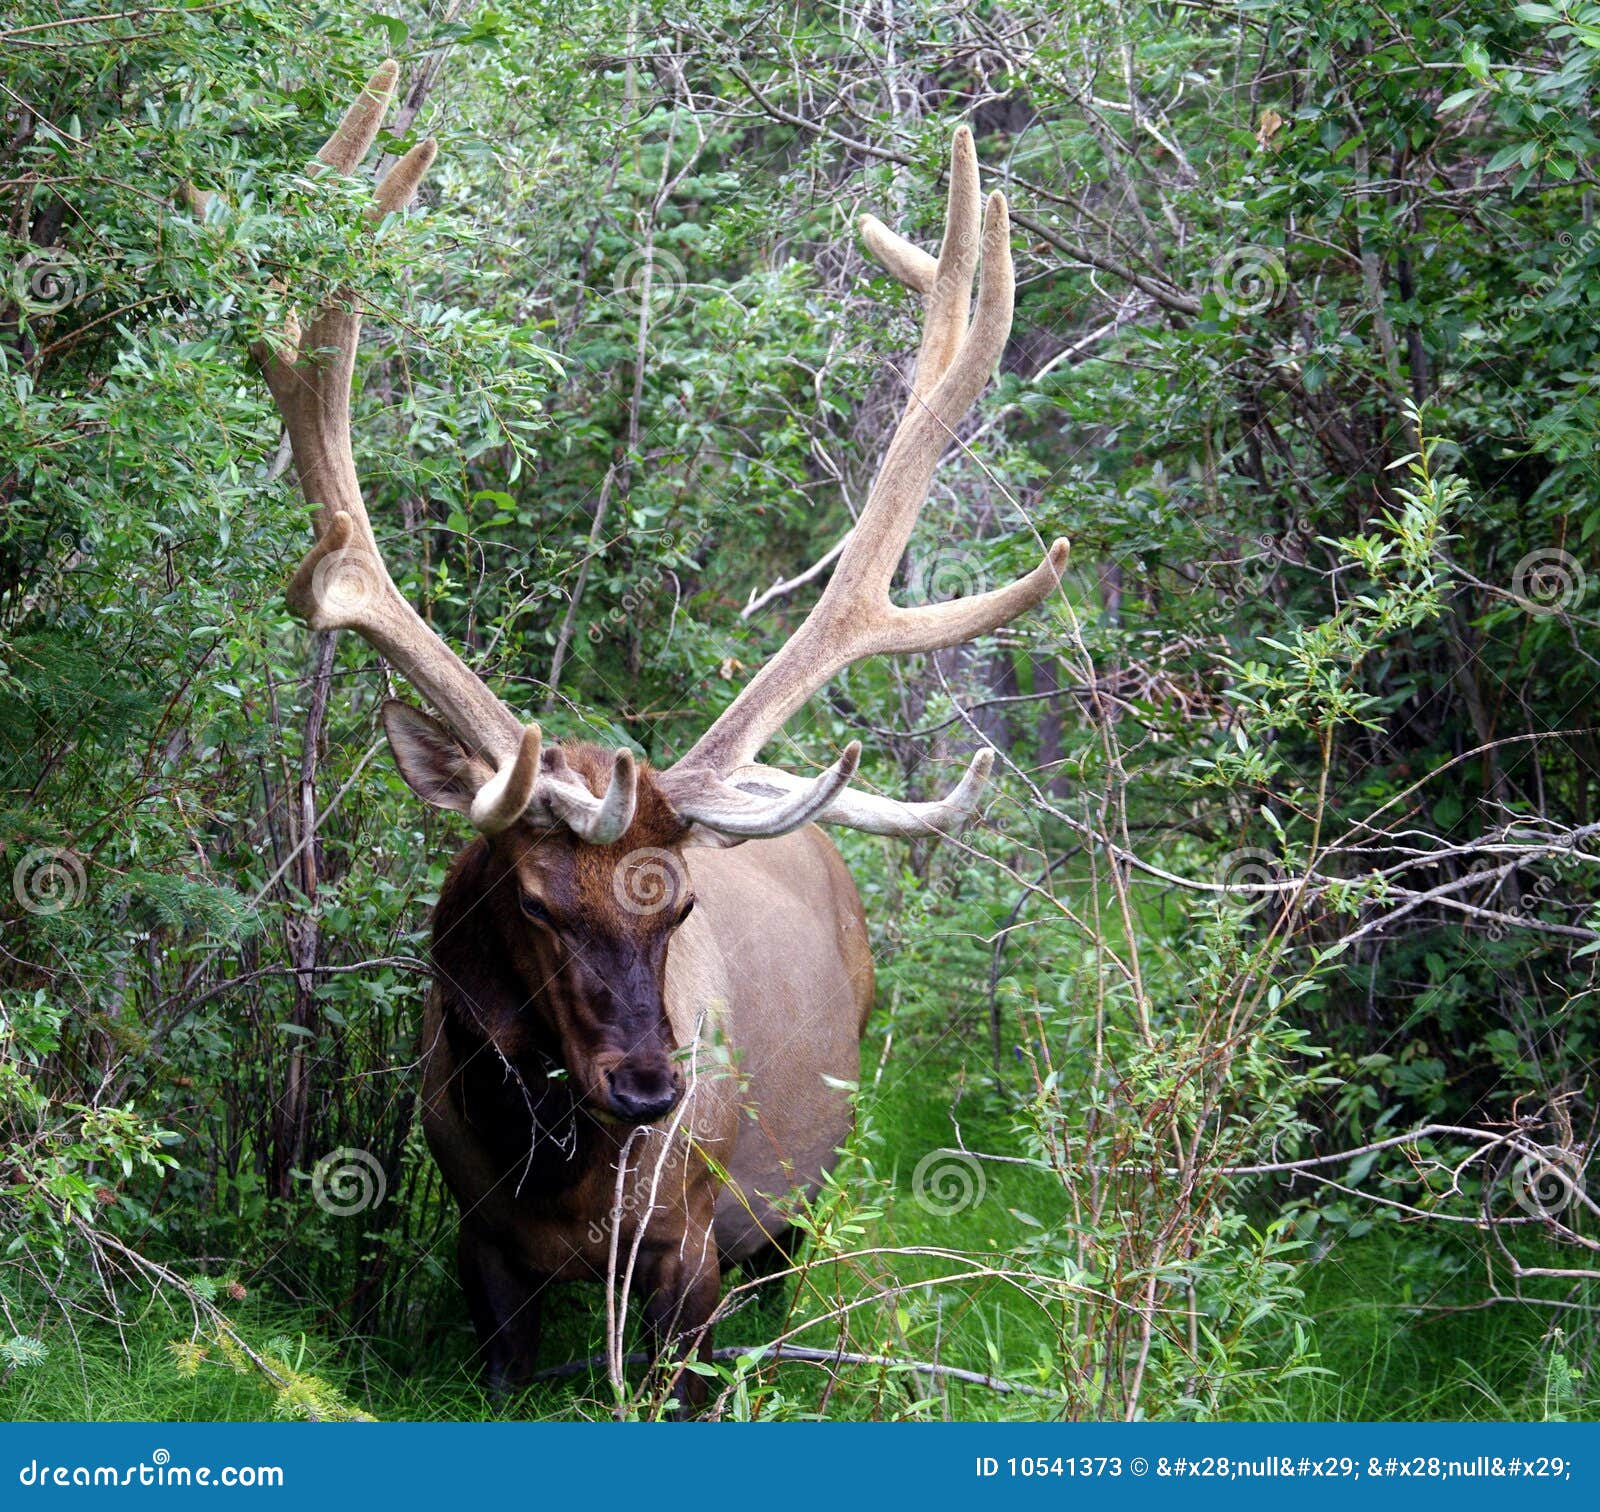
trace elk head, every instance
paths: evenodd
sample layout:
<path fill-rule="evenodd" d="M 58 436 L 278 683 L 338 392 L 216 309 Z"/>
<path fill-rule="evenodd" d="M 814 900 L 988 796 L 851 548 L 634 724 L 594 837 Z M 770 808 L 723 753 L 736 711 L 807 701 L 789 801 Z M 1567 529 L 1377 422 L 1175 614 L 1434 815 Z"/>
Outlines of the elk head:
<path fill-rule="evenodd" d="M 955 832 L 971 818 L 994 755 L 980 750 L 954 792 L 936 802 L 908 803 L 851 788 L 861 752 L 855 741 L 821 774 L 805 778 L 755 760 L 791 717 L 842 668 L 871 655 L 932 651 L 993 631 L 1043 599 L 1058 585 L 1068 545 L 1057 540 L 1034 571 L 1007 587 L 948 603 L 906 609 L 890 601 L 889 586 L 954 427 L 987 383 L 1010 332 L 1014 290 L 1006 203 L 996 192 L 981 206 L 973 138 L 964 127 L 953 138 L 945 235 L 937 259 L 865 216 L 862 239 L 887 271 L 925 298 L 923 336 L 908 400 L 864 509 L 819 601 L 799 629 L 675 765 L 654 773 L 626 750 L 545 746 L 539 725 L 522 721 L 411 608 L 383 565 L 361 494 L 350 442 L 349 398 L 361 320 L 356 293 L 344 289 L 275 339 L 253 347 L 284 422 L 303 492 L 314 513 L 316 542 L 288 586 L 289 607 L 315 629 L 353 629 L 399 670 L 439 716 L 438 721 L 394 701 L 385 706 L 385 728 L 400 771 L 425 802 L 462 813 L 482 835 L 506 950 L 570 1073 L 592 1106 L 631 1121 L 661 1117 L 681 1093 L 662 996 L 668 940 L 693 907 L 683 846 L 776 837 L 817 821 L 898 837 Z M 390 61 L 376 72 L 312 164 L 312 172 L 352 173 L 374 142 L 398 72 Z M 430 140 L 402 156 L 376 188 L 372 218 L 405 209 L 436 153 Z M 505 1052 L 537 1026 L 502 1024 L 483 1027 Z M 659 906 L 629 907 L 630 888 L 659 888 Z"/>
<path fill-rule="evenodd" d="M 485 833 L 463 859 L 474 875 L 450 907 L 481 914 L 471 920 L 443 915 L 436 922 L 435 965 L 454 982 L 453 999 L 475 1018 L 472 1027 L 511 1065 L 537 1054 L 565 1069 L 575 1094 L 600 1117 L 629 1123 L 656 1120 L 672 1110 L 685 1090 L 664 991 L 668 946 L 696 903 L 682 852 L 690 828 L 664 801 L 654 774 L 635 765 L 629 752 L 607 753 L 589 745 L 538 751 L 536 734 L 525 743 L 541 779 L 558 795 L 569 786 L 601 794 L 598 811 L 612 815 L 588 826 L 552 819 L 545 804 L 529 804 L 513 822 Z M 430 803 L 468 813 L 493 777 L 440 723 L 396 699 L 383 707 L 386 735 L 400 770 L 413 791 Z M 497 947 L 492 972 L 501 990 L 475 992 L 472 987 L 490 975 L 480 961 L 487 932 Z"/>

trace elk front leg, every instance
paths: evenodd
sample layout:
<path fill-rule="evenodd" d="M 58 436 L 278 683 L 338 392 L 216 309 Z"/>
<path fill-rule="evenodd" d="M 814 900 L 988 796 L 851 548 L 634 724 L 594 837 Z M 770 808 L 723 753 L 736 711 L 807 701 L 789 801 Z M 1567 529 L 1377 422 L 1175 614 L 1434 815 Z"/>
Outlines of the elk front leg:
<path fill-rule="evenodd" d="M 676 1362 L 684 1349 L 692 1350 L 692 1358 L 709 1363 L 712 1355 L 712 1330 L 709 1324 L 718 1304 L 721 1280 L 715 1248 L 707 1235 L 704 1243 L 692 1248 L 687 1240 L 684 1246 L 658 1255 L 649 1278 L 650 1292 L 643 1312 L 653 1356 L 659 1361 Z M 692 1410 L 704 1405 L 707 1395 L 707 1379 L 682 1364 L 665 1366 L 665 1379 L 676 1378 L 673 1393 L 679 1403 Z"/>
<path fill-rule="evenodd" d="M 478 1341 L 480 1358 L 490 1392 L 498 1394 L 526 1386 L 534 1373 L 540 1337 L 542 1280 L 515 1266 L 485 1232 L 463 1223 L 458 1240 L 458 1271 Z"/>

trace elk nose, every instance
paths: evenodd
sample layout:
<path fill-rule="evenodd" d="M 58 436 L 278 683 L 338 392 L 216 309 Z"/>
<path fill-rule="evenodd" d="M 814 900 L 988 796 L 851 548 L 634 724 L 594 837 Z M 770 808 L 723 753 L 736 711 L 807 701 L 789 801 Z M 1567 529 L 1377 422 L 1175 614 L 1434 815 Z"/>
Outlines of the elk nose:
<path fill-rule="evenodd" d="M 683 1091 L 682 1077 L 674 1068 L 637 1070 L 623 1065 L 606 1073 L 608 1104 L 615 1115 L 631 1122 L 644 1123 L 660 1118 L 676 1105 Z"/>

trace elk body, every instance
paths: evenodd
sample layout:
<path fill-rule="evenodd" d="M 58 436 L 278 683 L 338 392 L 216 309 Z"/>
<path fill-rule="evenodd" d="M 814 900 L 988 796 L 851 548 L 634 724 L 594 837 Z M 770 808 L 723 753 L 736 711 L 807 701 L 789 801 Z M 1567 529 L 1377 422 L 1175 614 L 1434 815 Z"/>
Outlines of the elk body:
<path fill-rule="evenodd" d="M 423 1119 L 429 1145 L 460 1208 L 459 1270 L 490 1380 L 514 1386 L 533 1371 L 541 1300 L 550 1281 L 628 1279 L 656 1340 L 707 1352 L 722 1271 L 784 1238 L 792 1195 L 813 1193 L 851 1127 L 850 1097 L 874 983 L 862 902 L 822 823 L 899 837 L 951 833 L 971 818 L 994 756 L 982 750 L 947 799 L 911 804 L 852 789 L 860 748 L 854 741 L 821 775 L 802 778 L 756 760 L 789 719 L 839 670 L 869 655 L 938 650 L 995 629 L 1042 599 L 1059 583 L 1067 543 L 1056 541 L 1035 571 L 1010 586 L 950 603 L 902 609 L 888 591 L 941 454 L 991 374 L 1010 332 L 1013 286 L 1006 204 L 997 193 L 981 206 L 972 138 L 955 133 L 944 240 L 937 260 L 866 217 L 862 238 L 886 270 L 924 297 L 924 332 L 907 404 L 861 516 L 822 596 L 802 625 L 679 762 L 655 772 L 625 750 L 546 745 L 420 618 L 394 587 L 376 547 L 353 462 L 348 405 L 361 318 L 356 293 L 347 289 L 255 351 L 283 418 L 317 540 L 289 586 L 289 605 L 315 629 L 355 629 L 405 676 L 439 718 L 392 700 L 384 706 L 385 731 L 402 775 L 423 801 L 464 814 L 479 835 L 454 861 L 436 909 L 432 951 L 435 979 L 422 1024 Z M 353 173 L 374 140 L 397 75 L 392 62 L 379 69 L 318 155 L 313 172 Z M 406 207 L 436 152 L 426 141 L 398 161 L 376 189 L 374 218 Z"/>

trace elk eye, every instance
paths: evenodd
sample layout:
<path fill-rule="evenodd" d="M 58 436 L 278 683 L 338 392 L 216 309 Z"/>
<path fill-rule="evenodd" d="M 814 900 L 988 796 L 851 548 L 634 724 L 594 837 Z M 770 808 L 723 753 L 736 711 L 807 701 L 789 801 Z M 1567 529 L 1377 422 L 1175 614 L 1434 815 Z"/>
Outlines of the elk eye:
<path fill-rule="evenodd" d="M 676 925 L 680 925 L 687 919 L 694 909 L 696 899 L 691 897 L 679 913 L 676 920 Z"/>
<path fill-rule="evenodd" d="M 520 896 L 520 904 L 522 911 L 526 917 L 547 925 L 553 925 L 553 919 L 544 905 L 538 898 L 523 892 Z"/>

